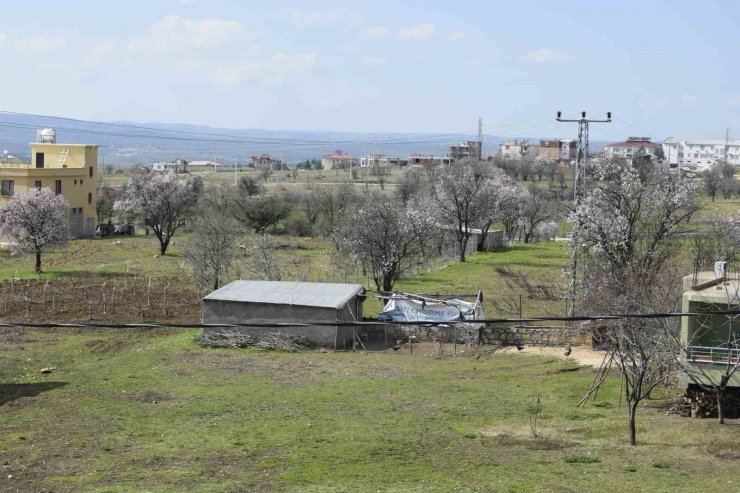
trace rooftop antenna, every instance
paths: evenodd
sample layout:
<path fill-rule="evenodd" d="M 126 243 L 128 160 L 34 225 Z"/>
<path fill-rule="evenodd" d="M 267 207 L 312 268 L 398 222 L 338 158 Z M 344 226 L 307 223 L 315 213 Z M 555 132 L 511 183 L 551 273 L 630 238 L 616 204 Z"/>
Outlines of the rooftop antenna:
<path fill-rule="evenodd" d="M 562 119 L 562 112 L 558 110 L 556 118 L 557 122 L 573 122 L 578 123 L 578 142 L 573 184 L 574 192 L 574 201 L 573 206 L 575 210 L 586 196 L 587 190 L 587 174 L 589 158 L 589 123 L 610 123 L 612 119 L 612 113 L 608 111 L 606 120 L 587 120 L 586 112 L 582 110 L 580 119 Z M 572 235 L 571 244 L 571 253 L 569 270 L 568 301 L 567 317 L 576 316 L 577 277 L 579 268 L 582 269 L 583 262 L 579 262 L 579 257 L 583 255 L 583 249 L 575 241 L 575 235 Z"/>

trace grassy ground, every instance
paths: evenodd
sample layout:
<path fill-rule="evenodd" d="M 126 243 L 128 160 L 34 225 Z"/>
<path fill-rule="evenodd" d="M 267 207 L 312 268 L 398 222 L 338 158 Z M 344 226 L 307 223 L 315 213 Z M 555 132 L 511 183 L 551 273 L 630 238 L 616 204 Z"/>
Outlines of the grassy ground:
<path fill-rule="evenodd" d="M 122 237 L 72 241 L 66 248 L 49 250 L 43 257 L 44 272 L 38 281 L 34 273 L 32 259 L 11 255 L 8 251 L 0 250 L 0 315 L 18 320 L 42 321 L 55 313 L 68 321 L 79 315 L 84 321 L 91 315 L 99 321 L 122 317 L 130 321 L 141 321 L 140 308 L 145 304 L 158 306 L 151 309 L 147 319 L 162 318 L 164 285 L 169 285 L 171 303 L 180 302 L 187 315 L 178 319 L 173 311 L 168 321 L 197 321 L 198 311 L 191 309 L 197 301 L 198 292 L 193 281 L 191 267 L 181 254 L 181 250 L 188 240 L 187 234 L 176 237 L 166 256 L 158 255 L 158 243 L 153 236 Z M 430 263 L 428 268 L 398 282 L 396 290 L 415 293 L 474 294 L 481 289 L 484 294 L 484 307 L 488 316 L 518 316 L 520 300 L 522 315 L 563 314 L 564 302 L 536 294 L 532 295 L 520 282 L 508 283 L 495 268 L 504 266 L 516 273 L 522 272 L 536 285 L 555 285 L 561 292 L 566 281 L 561 272 L 568 262 L 568 244 L 560 242 L 544 242 L 531 245 L 518 244 L 490 253 L 478 253 L 468 258 L 467 262 L 443 266 L 442 260 Z M 360 283 L 375 289 L 361 273 L 361 269 L 348 266 L 346 271 L 334 254 L 332 240 L 276 236 L 273 240 L 284 275 L 283 280 L 306 279 L 311 281 Z M 242 249 L 227 280 L 254 278 Z M 119 308 L 127 299 L 132 310 L 102 313 L 102 292 L 103 282 L 110 303 L 115 286 Z M 28 289 L 30 299 L 37 302 L 28 309 L 23 300 L 3 304 L 3 295 L 12 291 L 19 297 Z M 47 280 L 47 294 L 55 291 L 60 310 L 51 312 L 51 297 L 46 296 L 46 304 L 40 303 Z M 370 299 L 365 304 L 367 317 L 376 315 L 382 306 L 378 300 Z M 144 297 L 150 278 L 155 296 Z M 81 290 L 85 286 L 92 286 L 88 297 Z M 247 235 L 242 242 L 248 246 L 253 238 Z M 12 287 L 9 280 L 14 277 L 20 279 Z M 77 304 L 93 305 L 81 308 Z"/>
<path fill-rule="evenodd" d="M 593 369 L 562 373 L 557 371 L 573 364 L 550 358 L 520 354 L 486 354 L 478 360 L 470 357 L 440 358 L 396 354 L 330 353 L 283 354 L 197 347 L 192 341 L 197 332 L 94 332 L 31 331 L 4 337 L 0 345 L 0 465 L 3 491 L 198 492 L 275 491 L 512 491 L 727 491 L 736 490 L 739 427 L 665 415 L 662 400 L 654 400 L 639 414 L 637 447 L 628 447 L 625 411 L 617 411 L 618 379 L 609 380 L 595 401 L 582 410 L 574 407 L 593 377 Z M 540 438 L 531 437 L 525 414 L 540 394 L 545 417 Z M 38 373 L 46 365 L 57 368 L 49 376 Z"/>

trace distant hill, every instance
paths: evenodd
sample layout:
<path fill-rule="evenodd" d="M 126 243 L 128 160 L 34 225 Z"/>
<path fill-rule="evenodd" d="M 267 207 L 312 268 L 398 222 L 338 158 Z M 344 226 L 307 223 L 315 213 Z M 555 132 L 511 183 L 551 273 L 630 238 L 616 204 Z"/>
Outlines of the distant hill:
<path fill-rule="evenodd" d="M 48 127 L 57 129 L 59 142 L 96 144 L 100 146 L 100 162 L 119 165 L 148 164 L 156 161 L 183 158 L 189 160 L 216 160 L 226 165 L 249 163 L 251 155 L 266 153 L 289 162 L 297 162 L 320 157 L 340 149 L 356 158 L 369 153 L 383 153 L 390 156 L 407 157 L 413 153 L 445 155 L 449 144 L 475 139 L 476 135 L 466 134 L 419 133 L 360 133 L 333 131 L 308 131 L 216 128 L 206 126 L 181 124 L 145 123 L 117 121 L 104 125 L 27 116 L 2 114 L 0 118 L 0 149 L 25 158 L 29 157 L 29 143 L 35 141 L 37 129 Z M 517 138 L 484 135 L 484 154 L 496 154 L 500 142 Z M 591 142 L 592 150 L 601 147 L 598 142 Z"/>

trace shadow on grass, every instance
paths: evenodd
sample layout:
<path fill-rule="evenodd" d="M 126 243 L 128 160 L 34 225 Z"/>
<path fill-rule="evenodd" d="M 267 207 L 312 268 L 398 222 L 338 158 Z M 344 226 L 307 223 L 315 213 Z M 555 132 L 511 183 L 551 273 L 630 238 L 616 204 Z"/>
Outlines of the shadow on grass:
<path fill-rule="evenodd" d="M 17 399 L 24 397 L 36 397 L 42 393 L 66 386 L 68 382 L 41 382 L 37 383 L 12 383 L 0 384 L 0 406 Z"/>

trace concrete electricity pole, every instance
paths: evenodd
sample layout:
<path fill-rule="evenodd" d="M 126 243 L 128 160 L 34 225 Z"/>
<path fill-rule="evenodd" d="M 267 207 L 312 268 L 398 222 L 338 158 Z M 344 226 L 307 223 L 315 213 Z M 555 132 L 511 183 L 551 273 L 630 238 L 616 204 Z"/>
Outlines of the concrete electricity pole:
<path fill-rule="evenodd" d="M 611 112 L 607 112 L 607 120 L 591 120 L 587 119 L 585 110 L 581 114 L 581 119 L 562 119 L 562 112 L 558 110 L 556 120 L 560 122 L 571 122 L 578 123 L 578 143 L 573 182 L 574 194 L 574 211 L 587 194 L 587 174 L 589 158 L 589 123 L 610 123 L 612 119 Z M 580 265 L 579 258 L 582 254 L 582 247 L 576 244 L 575 235 L 572 233 L 568 293 L 568 303 L 567 316 L 574 316 L 576 312 L 577 280 L 578 270 Z"/>

